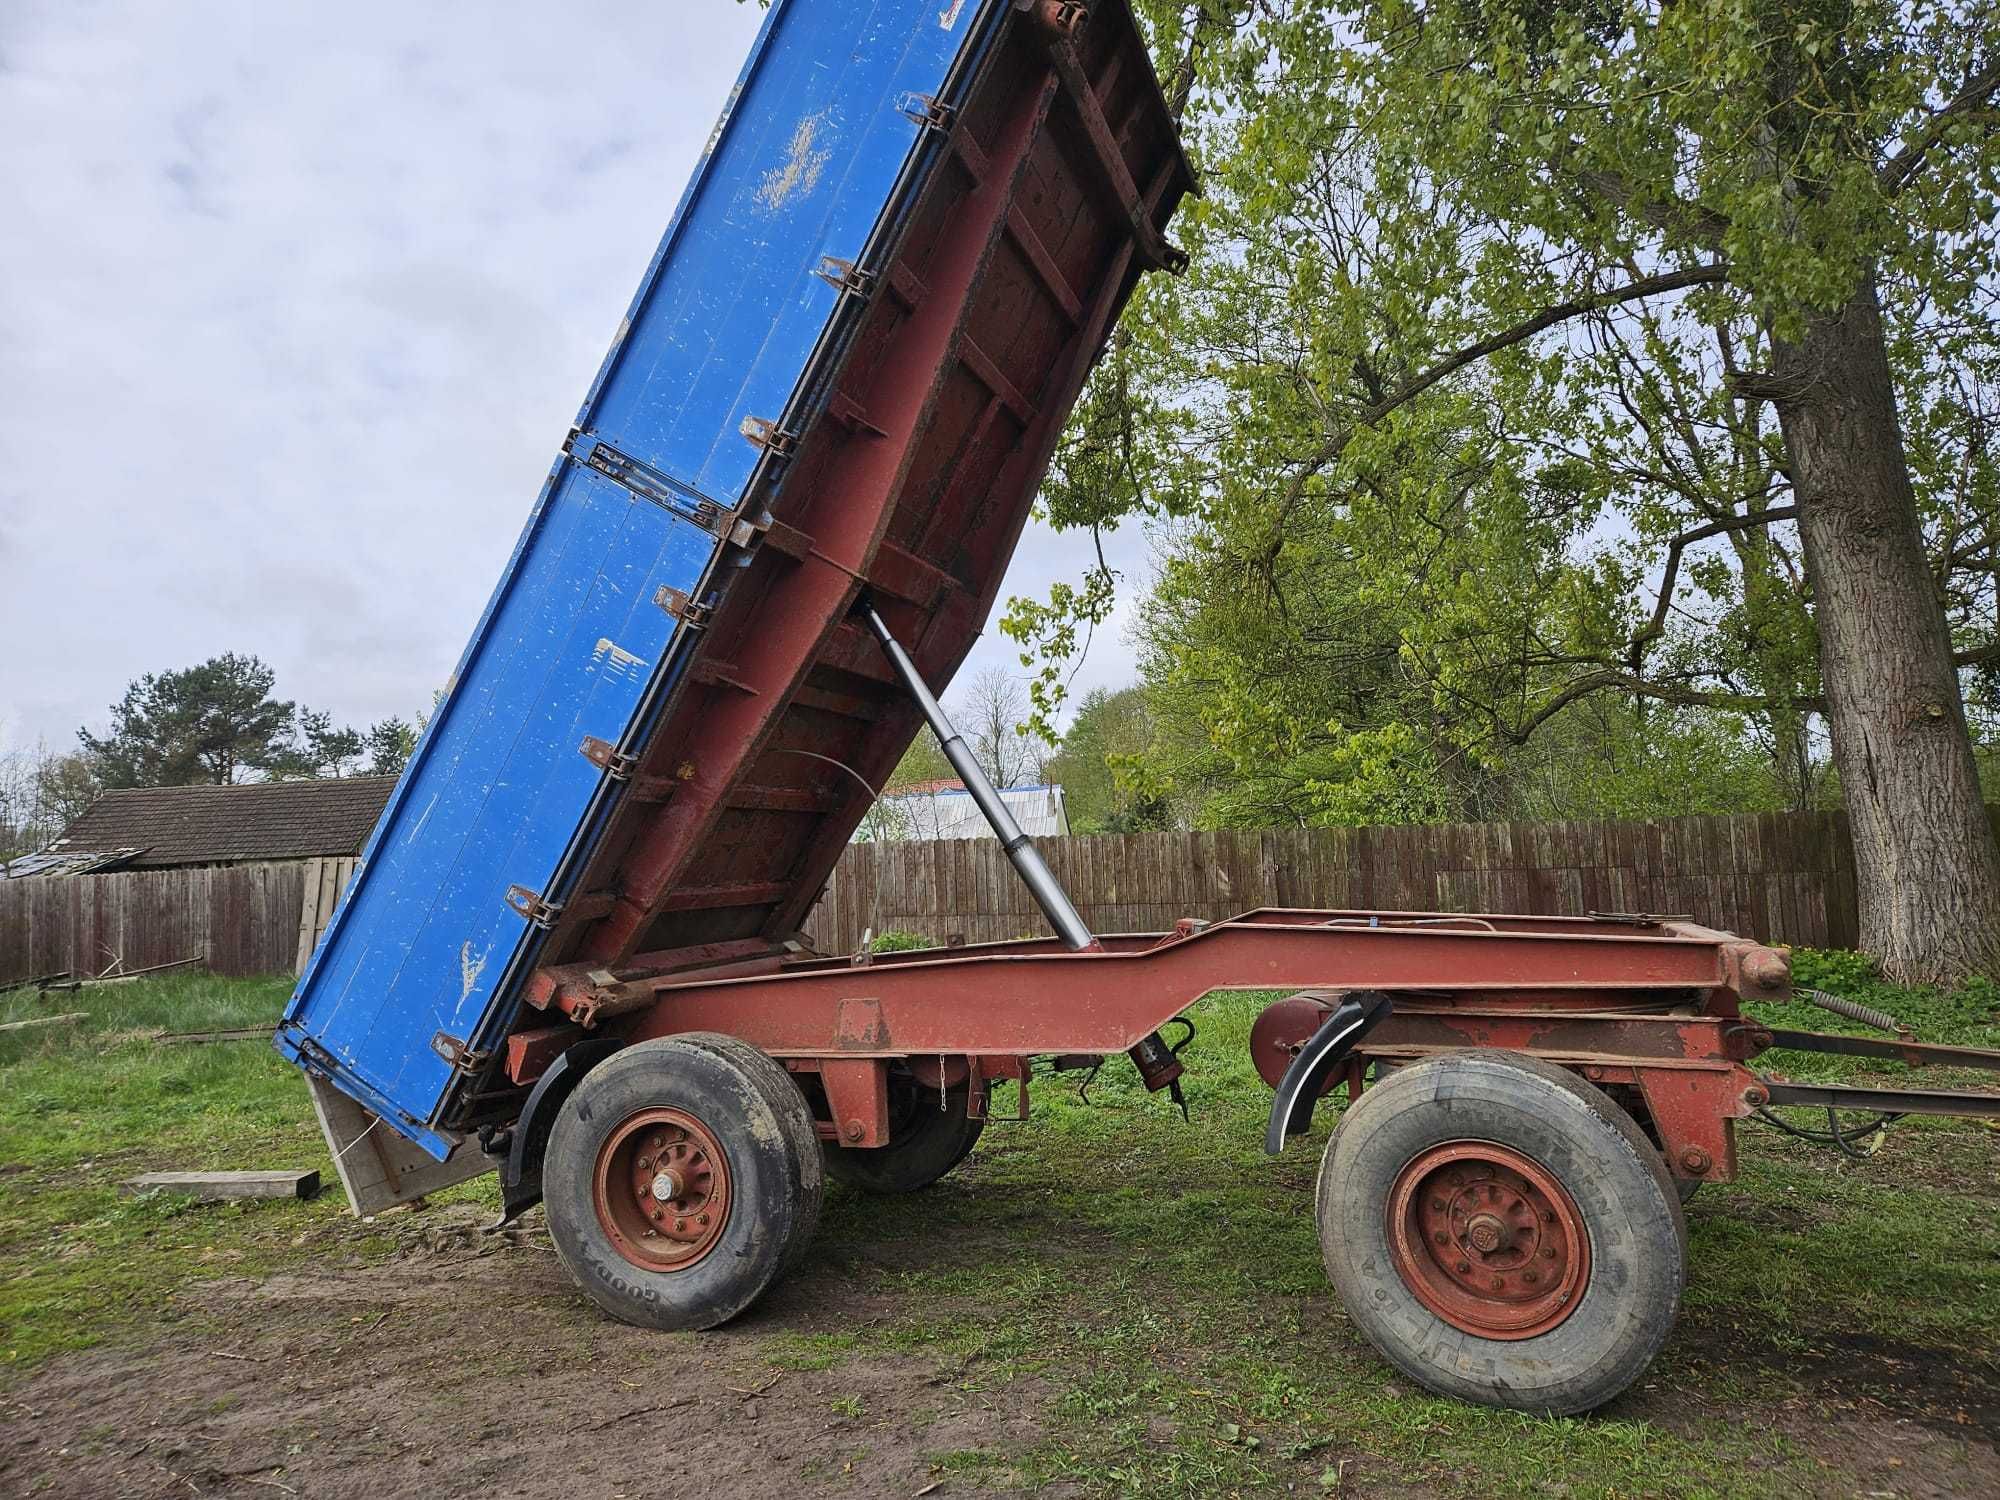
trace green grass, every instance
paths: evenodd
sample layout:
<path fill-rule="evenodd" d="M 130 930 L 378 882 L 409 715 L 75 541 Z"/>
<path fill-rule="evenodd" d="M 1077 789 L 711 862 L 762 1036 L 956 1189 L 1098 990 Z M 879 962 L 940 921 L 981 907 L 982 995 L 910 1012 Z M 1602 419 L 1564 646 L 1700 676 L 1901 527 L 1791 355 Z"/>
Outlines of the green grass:
<path fill-rule="evenodd" d="M 1030 1122 L 992 1124 L 968 1164 L 929 1193 L 892 1201 L 830 1191 L 819 1243 L 802 1276 L 832 1304 L 860 1292 L 882 1313 L 850 1328 L 769 1331 L 757 1347 L 773 1370 L 828 1371 L 861 1359 L 914 1354 L 936 1363 L 967 1397 L 1012 1391 L 1043 1412 L 1045 1440 L 1020 1452 L 939 1448 L 932 1471 L 958 1488 L 1072 1484 L 1091 1494 L 1211 1495 L 1290 1487 L 1299 1494 L 1765 1495 L 1827 1484 L 1820 1455 L 1757 1414 L 1802 1386 L 1790 1366 L 1858 1336 L 1927 1348 L 1968 1369 L 1991 1368 L 2000 1337 L 2000 1136 L 1976 1121 L 1906 1121 L 1866 1163 L 1834 1159 L 1767 1131 L 1742 1130 L 1742 1180 L 1702 1192 L 1690 1213 L 1694 1270 L 1681 1330 L 1632 1399 L 1592 1419 L 1544 1421 L 1436 1400 L 1393 1375 L 1341 1315 L 1324 1282 L 1311 1212 L 1318 1149 L 1332 1120 L 1274 1162 L 1260 1150 L 1269 1095 L 1248 1064 L 1247 1034 L 1264 996 L 1203 1001 L 1189 1061 L 1193 1128 L 1114 1065 L 1081 1101 L 1072 1082 L 1039 1083 Z M 56 998 L 0 997 L 0 1019 L 83 1008 L 92 1020 L 73 1032 L 0 1034 L 0 1357 L 15 1368 L 111 1337 L 143 1338 L 176 1315 L 175 1288 L 220 1275 L 259 1276 L 309 1256 L 369 1259 L 390 1245 L 385 1230 L 348 1221 L 336 1189 L 315 1202 L 199 1207 L 168 1197 L 119 1198 L 118 1180 L 153 1167 L 317 1166 L 333 1181 L 297 1075 L 262 1042 L 168 1047 L 152 1033 L 268 1024 L 283 1006 L 284 984 L 181 978 Z M 1882 989 L 1842 955 L 1798 955 L 1800 978 L 1902 1014 L 1931 1041 L 2000 1046 L 1999 992 L 1981 986 L 1952 996 Z M 1894 1066 L 1792 1054 L 1772 1061 L 1799 1078 L 1901 1072 Z M 1769 1022 L 1827 1030 L 1848 1025 L 1805 1005 L 1763 1008 Z M 894 1414 L 837 1401 L 828 1416 L 874 1422 Z M 452 1192 L 490 1198 L 491 1179 Z"/>

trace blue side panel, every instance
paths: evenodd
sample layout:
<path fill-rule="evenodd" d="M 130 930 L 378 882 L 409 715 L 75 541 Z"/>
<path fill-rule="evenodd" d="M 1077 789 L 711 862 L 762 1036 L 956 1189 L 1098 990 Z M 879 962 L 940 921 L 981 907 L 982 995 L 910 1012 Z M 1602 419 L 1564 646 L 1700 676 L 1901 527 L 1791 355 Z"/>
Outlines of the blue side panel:
<path fill-rule="evenodd" d="M 677 621 L 654 603 L 662 588 L 697 596 L 714 582 L 722 544 L 699 502 L 726 513 L 742 502 L 761 454 L 741 433 L 746 418 L 778 421 L 812 377 L 840 298 L 816 273 L 824 257 L 854 258 L 912 191 L 921 127 L 902 109 L 911 96 L 939 93 L 955 64 L 994 32 L 1005 6 L 914 0 L 777 0 L 580 415 L 568 455 L 558 460 L 448 690 L 366 849 L 350 891 L 301 978 L 277 1037 L 280 1051 L 327 1077 L 440 1158 L 452 1143 L 435 1128 L 458 1080 L 451 1045 L 488 1046 L 502 1036 L 541 929 L 506 900 L 512 886 L 557 902 L 586 856 L 616 784 L 579 749 L 587 736 L 636 750 L 680 671 L 687 643 Z M 659 472 L 669 483 L 632 489 L 578 461 L 600 443 Z"/>

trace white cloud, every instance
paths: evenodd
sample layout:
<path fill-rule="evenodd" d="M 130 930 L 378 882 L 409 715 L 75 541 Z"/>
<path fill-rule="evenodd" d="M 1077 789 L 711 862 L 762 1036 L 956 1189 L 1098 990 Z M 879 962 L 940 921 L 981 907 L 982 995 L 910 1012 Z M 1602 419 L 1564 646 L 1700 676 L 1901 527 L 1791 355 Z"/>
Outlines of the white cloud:
<path fill-rule="evenodd" d="M 0 601 L 0 702 L 13 740 L 67 742 L 136 676 L 231 649 L 258 652 L 277 667 L 281 691 L 355 721 L 423 709 L 456 660 L 740 65 L 762 13 L 724 0 L 675 3 L 286 4 L 219 0 L 10 0 L 0 13 Z M 1029 531 L 1007 589 L 1033 593 L 1076 571 L 1076 543 Z M 1130 680 L 1129 652 L 1102 637 L 1080 682 Z M 972 662 L 1015 664 L 1012 646 L 990 629 Z"/>

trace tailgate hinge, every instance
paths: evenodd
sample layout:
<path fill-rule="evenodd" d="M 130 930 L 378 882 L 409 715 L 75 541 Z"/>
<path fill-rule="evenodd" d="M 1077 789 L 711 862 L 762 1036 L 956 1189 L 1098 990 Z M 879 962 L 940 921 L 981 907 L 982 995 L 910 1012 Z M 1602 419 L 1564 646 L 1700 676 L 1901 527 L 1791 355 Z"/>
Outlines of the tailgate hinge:
<path fill-rule="evenodd" d="M 546 901 L 541 894 L 519 884 L 509 886 L 505 896 L 506 904 L 533 924 L 544 929 L 551 928 L 562 909 L 562 903 Z"/>
<path fill-rule="evenodd" d="M 777 421 L 753 416 L 743 418 L 739 431 L 752 445 L 777 458 L 789 458 L 797 446 L 797 435 L 783 429 Z"/>
<path fill-rule="evenodd" d="M 632 754 L 618 752 L 612 743 L 597 736 L 586 736 L 578 748 L 583 757 L 600 768 L 615 780 L 624 781 L 630 778 L 636 766 L 637 757 Z"/>
<path fill-rule="evenodd" d="M 814 274 L 840 293 L 864 299 L 870 295 L 876 282 L 875 274 L 861 268 L 853 260 L 826 254 Z"/>
<path fill-rule="evenodd" d="M 695 602 L 687 592 L 667 586 L 661 586 L 655 593 L 653 603 L 667 614 L 692 629 L 704 628 L 710 622 L 711 605 Z"/>
<path fill-rule="evenodd" d="M 954 106 L 933 96 L 916 93 L 904 94 L 899 103 L 900 111 L 925 129 L 948 133 L 955 122 L 957 112 Z"/>
<path fill-rule="evenodd" d="M 436 1032 L 431 1041 L 431 1049 L 450 1064 L 454 1070 L 466 1073 L 476 1073 L 490 1059 L 491 1053 L 471 1049 L 465 1041 L 441 1030 Z"/>

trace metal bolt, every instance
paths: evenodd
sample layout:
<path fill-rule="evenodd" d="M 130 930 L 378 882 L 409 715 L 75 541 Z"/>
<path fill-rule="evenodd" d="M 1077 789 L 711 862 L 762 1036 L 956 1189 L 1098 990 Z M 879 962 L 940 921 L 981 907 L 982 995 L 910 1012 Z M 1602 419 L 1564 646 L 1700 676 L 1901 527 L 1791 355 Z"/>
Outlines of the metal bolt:
<path fill-rule="evenodd" d="M 1705 1174 L 1711 1164 L 1711 1159 L 1708 1153 L 1700 1147 L 1689 1146 L 1680 1153 L 1680 1165 L 1693 1176 Z"/>
<path fill-rule="evenodd" d="M 1542 1258 L 1546 1260 L 1552 1260 L 1556 1258 L 1556 1252 L 1553 1247 L 1544 1247 L 1540 1253 Z"/>
<path fill-rule="evenodd" d="M 663 1148 L 666 1143 L 665 1137 L 657 1134 L 652 1141 L 652 1147 L 656 1150 Z"/>
<path fill-rule="evenodd" d="M 1457 1263 L 1456 1268 L 1457 1272 L 1462 1275 L 1470 1273 L 1471 1268 L 1468 1262 L 1462 1260 Z"/>
<path fill-rule="evenodd" d="M 1539 1281 L 1539 1273 L 1533 1269 L 1529 1269 L 1523 1273 L 1523 1279 L 1526 1284 L 1531 1285 L 1536 1285 Z"/>
<path fill-rule="evenodd" d="M 1449 1236 L 1443 1229 L 1435 1232 L 1433 1237 L 1435 1242 L 1440 1245 L 1449 1244 Z"/>
<path fill-rule="evenodd" d="M 1505 1283 L 1504 1278 L 1495 1276 L 1492 1280 L 1491 1285 L 1493 1290 L 1497 1292 L 1505 1290 Z"/>
<path fill-rule="evenodd" d="M 847 1122 L 845 1126 L 845 1136 L 852 1141 L 858 1141 L 862 1139 L 865 1133 L 865 1128 L 860 1120 L 854 1119 Z"/>
<path fill-rule="evenodd" d="M 663 1219 L 664 1215 L 664 1211 L 656 1208 L 651 1213 L 651 1218 L 656 1221 Z M 647 1230 L 649 1234 L 653 1231 Z"/>
<path fill-rule="evenodd" d="M 1431 1202 L 1431 1206 L 1434 1211 L 1443 1211 L 1446 1206 L 1445 1200 L 1441 1198 L 1434 1198 Z"/>
<path fill-rule="evenodd" d="M 685 1219 L 677 1217 L 674 1222 L 674 1229 L 676 1233 L 685 1232 Z"/>
<path fill-rule="evenodd" d="M 710 1219 L 708 1214 L 702 1213 L 697 1216 L 697 1224 L 702 1227 L 708 1226 Z"/>
<path fill-rule="evenodd" d="M 1553 1223 L 1555 1219 L 1554 1211 L 1545 1209 L 1541 1213 L 1541 1218 L 1544 1223 Z"/>
<path fill-rule="evenodd" d="M 638 1168 L 642 1170 L 649 1169 L 651 1165 L 651 1161 L 649 1157 L 642 1156 L 638 1159 L 637 1164 Z"/>

